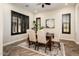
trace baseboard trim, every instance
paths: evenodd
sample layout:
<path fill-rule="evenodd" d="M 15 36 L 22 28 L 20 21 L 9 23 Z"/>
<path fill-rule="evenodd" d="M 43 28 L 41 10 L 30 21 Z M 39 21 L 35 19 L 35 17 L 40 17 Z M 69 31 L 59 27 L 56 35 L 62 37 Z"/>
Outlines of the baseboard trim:
<path fill-rule="evenodd" d="M 79 45 L 79 42 L 78 42 L 74 40 L 62 39 L 60 40 L 65 40 L 72 41 Z"/>
<path fill-rule="evenodd" d="M 75 40 L 73 39 L 60 39 L 63 40 L 74 41 L 75 43 Z"/>
<path fill-rule="evenodd" d="M 10 42 L 3 44 L 3 46 L 6 46 L 16 42 L 21 41 L 25 39 L 28 39 L 26 38 L 23 38 Z"/>
<path fill-rule="evenodd" d="M 76 42 L 76 44 L 79 44 L 79 42 Z"/>

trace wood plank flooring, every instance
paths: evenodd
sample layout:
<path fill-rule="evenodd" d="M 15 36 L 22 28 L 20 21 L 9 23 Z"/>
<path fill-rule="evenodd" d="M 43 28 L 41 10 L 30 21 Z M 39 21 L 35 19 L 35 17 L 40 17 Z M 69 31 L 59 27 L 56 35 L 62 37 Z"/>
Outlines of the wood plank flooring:
<path fill-rule="evenodd" d="M 42 56 L 42 55 L 37 53 L 23 48 L 19 46 L 16 45 L 19 44 L 26 41 L 27 40 L 22 40 L 24 41 L 16 42 L 13 44 L 3 47 L 3 55 L 6 56 L 18 56 L 16 55 L 23 56 Z M 68 56 L 79 56 L 79 44 L 78 46 L 75 42 L 71 41 L 62 40 L 60 41 L 64 43 L 65 51 L 65 55 Z"/>

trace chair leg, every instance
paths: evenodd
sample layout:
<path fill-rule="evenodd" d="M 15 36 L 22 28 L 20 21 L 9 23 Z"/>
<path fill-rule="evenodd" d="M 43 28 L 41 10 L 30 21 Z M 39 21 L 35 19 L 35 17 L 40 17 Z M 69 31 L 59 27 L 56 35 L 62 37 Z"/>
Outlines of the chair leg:
<path fill-rule="evenodd" d="M 29 43 L 29 49 L 30 47 L 30 41 Z"/>
<path fill-rule="evenodd" d="M 38 46 L 37 50 L 39 50 L 39 44 L 38 42 Z"/>
<path fill-rule="evenodd" d="M 45 43 L 45 52 L 46 54 L 47 45 Z"/>
<path fill-rule="evenodd" d="M 59 49 L 60 50 L 62 49 L 60 48 L 60 46 L 61 48 L 60 43 L 58 43 Z"/>
<path fill-rule="evenodd" d="M 54 42 L 51 43 L 54 45 Z"/>
<path fill-rule="evenodd" d="M 36 49 L 36 42 L 35 44 L 35 51 Z"/>

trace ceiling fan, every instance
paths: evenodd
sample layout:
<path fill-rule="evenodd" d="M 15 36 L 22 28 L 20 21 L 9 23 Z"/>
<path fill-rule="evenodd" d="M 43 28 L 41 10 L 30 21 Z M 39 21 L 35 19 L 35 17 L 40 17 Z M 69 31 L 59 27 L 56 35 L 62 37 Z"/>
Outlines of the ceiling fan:
<path fill-rule="evenodd" d="M 51 3 L 39 3 L 36 5 L 41 5 L 43 9 L 45 6 L 46 5 L 51 5 Z"/>

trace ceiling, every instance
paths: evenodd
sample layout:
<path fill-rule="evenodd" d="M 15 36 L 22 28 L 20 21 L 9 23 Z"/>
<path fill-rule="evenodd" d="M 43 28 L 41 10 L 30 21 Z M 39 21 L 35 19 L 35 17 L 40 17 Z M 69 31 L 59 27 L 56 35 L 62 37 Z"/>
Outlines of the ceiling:
<path fill-rule="evenodd" d="M 36 13 L 47 11 L 59 9 L 65 7 L 70 6 L 74 6 L 76 4 L 74 3 L 51 3 L 51 5 L 45 5 L 45 7 L 43 9 L 41 5 L 38 4 L 40 3 L 15 3 L 13 4 L 24 8 L 25 8 L 31 12 Z"/>

